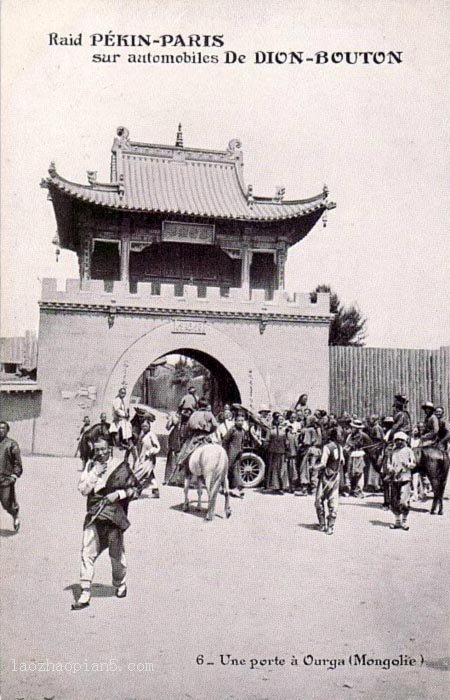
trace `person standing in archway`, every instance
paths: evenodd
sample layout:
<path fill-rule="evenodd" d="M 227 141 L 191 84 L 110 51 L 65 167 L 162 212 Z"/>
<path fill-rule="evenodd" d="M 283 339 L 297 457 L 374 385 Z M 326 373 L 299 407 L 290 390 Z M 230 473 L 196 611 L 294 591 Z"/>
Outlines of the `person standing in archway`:
<path fill-rule="evenodd" d="M 179 411 L 172 411 L 169 415 L 166 424 L 166 429 L 169 433 L 168 440 L 168 450 L 163 485 L 165 485 L 172 481 L 171 478 L 174 474 L 176 467 L 177 456 L 181 448 L 181 415 Z"/>
<path fill-rule="evenodd" d="M 132 431 L 132 426 L 129 417 L 129 409 L 125 400 L 126 394 L 126 389 L 123 385 L 119 390 L 117 395 L 112 404 L 112 421 L 109 430 L 112 436 L 115 446 L 123 446 L 127 447 L 131 445 Z"/>

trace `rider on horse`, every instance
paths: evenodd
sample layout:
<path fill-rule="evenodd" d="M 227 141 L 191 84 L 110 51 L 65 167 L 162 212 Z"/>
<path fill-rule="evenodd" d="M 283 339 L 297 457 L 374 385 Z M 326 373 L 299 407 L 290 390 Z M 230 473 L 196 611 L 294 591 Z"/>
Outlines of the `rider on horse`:
<path fill-rule="evenodd" d="M 448 447 L 450 442 L 450 428 L 449 423 L 445 420 L 443 407 L 440 406 L 435 409 L 435 414 L 438 420 L 439 426 L 438 439 L 439 445 L 444 451 L 448 451 Z"/>
<path fill-rule="evenodd" d="M 433 403 L 427 400 L 421 407 L 425 413 L 426 416 L 424 422 L 424 433 L 422 436 L 422 447 L 437 446 L 439 431 L 439 421 L 435 413 L 435 408 Z"/>
<path fill-rule="evenodd" d="M 391 436 L 398 432 L 405 432 L 409 438 L 412 428 L 412 424 L 410 415 L 406 407 L 409 401 L 407 397 L 401 394 L 396 394 L 394 397 L 394 402 L 393 406 L 394 410 L 394 423 L 391 430 Z"/>
<path fill-rule="evenodd" d="M 188 437 L 182 446 L 178 456 L 177 463 L 180 466 L 184 465 L 190 456 L 196 448 L 210 441 L 209 436 L 218 428 L 218 424 L 212 412 L 206 409 L 208 405 L 205 399 L 200 399 L 198 403 L 198 409 L 193 412 L 188 421 L 187 426 Z"/>

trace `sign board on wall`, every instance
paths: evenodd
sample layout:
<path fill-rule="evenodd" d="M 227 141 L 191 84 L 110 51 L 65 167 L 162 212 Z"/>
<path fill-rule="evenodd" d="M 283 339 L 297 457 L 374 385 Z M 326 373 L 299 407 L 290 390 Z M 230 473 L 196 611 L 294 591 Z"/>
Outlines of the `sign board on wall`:
<path fill-rule="evenodd" d="M 211 245 L 214 244 L 214 225 L 209 224 L 186 223 L 182 222 L 164 221 L 162 225 L 161 240 L 165 242 L 180 242 Z"/>

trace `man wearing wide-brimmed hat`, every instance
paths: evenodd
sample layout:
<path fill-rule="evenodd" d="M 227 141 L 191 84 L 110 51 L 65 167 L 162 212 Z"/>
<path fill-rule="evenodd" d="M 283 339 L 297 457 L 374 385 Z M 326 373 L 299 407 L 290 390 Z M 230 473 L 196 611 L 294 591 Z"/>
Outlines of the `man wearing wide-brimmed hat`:
<path fill-rule="evenodd" d="M 364 448 L 372 444 L 372 442 L 368 435 L 364 432 L 364 425 L 361 420 L 355 419 L 350 424 L 351 432 L 348 436 L 344 448 L 344 452 L 347 458 L 348 465 L 346 474 L 347 486 L 349 487 L 351 495 L 364 499 L 363 489 L 364 481 L 364 470 L 366 462 L 366 453 Z"/>
<path fill-rule="evenodd" d="M 422 436 L 422 447 L 433 446 L 437 444 L 439 432 L 439 421 L 435 413 L 435 405 L 430 401 L 425 401 L 420 408 L 425 412 L 424 427 L 424 432 Z"/>
<path fill-rule="evenodd" d="M 412 423 L 410 415 L 407 409 L 407 404 L 409 403 L 409 399 L 404 394 L 395 394 L 393 406 L 394 412 L 394 423 L 392 427 L 392 435 L 400 431 L 404 432 L 409 436 L 412 429 Z"/>
<path fill-rule="evenodd" d="M 415 460 L 413 451 L 407 444 L 408 436 L 402 430 L 394 434 L 394 447 L 388 458 L 388 464 L 387 468 L 391 481 L 391 509 L 396 518 L 395 523 L 390 525 L 391 529 L 399 529 L 408 530 L 407 520 L 410 508 L 411 486 L 412 477 L 411 472 L 415 465 Z"/>
<path fill-rule="evenodd" d="M 262 420 L 268 422 L 266 423 L 270 424 L 271 418 L 271 411 L 268 405 L 264 404 L 261 404 L 260 408 L 258 412 L 258 413 Z"/>

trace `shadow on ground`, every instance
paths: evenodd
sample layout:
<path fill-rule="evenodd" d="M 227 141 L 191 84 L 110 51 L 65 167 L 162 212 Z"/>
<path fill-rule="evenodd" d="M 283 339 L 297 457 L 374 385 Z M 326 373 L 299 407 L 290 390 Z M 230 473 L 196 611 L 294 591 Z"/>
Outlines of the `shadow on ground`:
<path fill-rule="evenodd" d="M 91 587 L 91 597 L 115 597 L 115 588 L 111 585 L 106 585 L 97 583 L 93 583 Z M 75 601 L 78 600 L 81 593 L 81 587 L 77 582 L 76 584 L 72 584 L 64 588 L 64 591 L 71 590 Z"/>
<path fill-rule="evenodd" d="M 305 529 L 319 532 L 318 527 L 319 526 L 315 523 L 299 523 L 298 526 Z"/>
<path fill-rule="evenodd" d="M 390 527 L 390 523 L 385 521 L 377 520 L 371 520 L 369 521 L 372 525 L 376 526 L 383 527 Z"/>
<path fill-rule="evenodd" d="M 0 529 L 0 537 L 7 538 L 8 538 L 17 534 L 14 530 Z"/>

